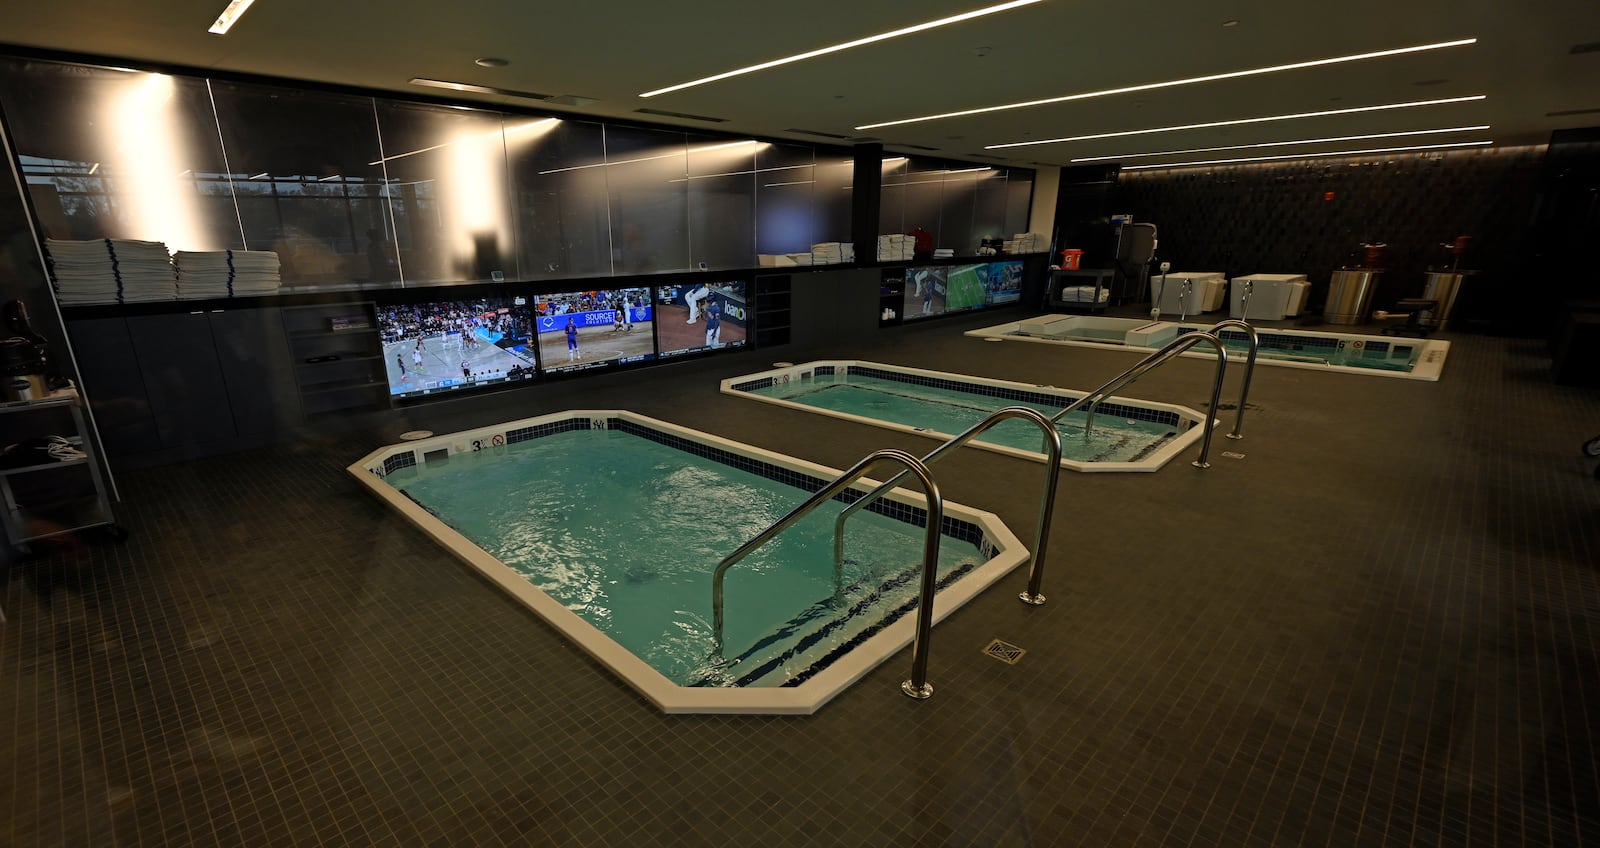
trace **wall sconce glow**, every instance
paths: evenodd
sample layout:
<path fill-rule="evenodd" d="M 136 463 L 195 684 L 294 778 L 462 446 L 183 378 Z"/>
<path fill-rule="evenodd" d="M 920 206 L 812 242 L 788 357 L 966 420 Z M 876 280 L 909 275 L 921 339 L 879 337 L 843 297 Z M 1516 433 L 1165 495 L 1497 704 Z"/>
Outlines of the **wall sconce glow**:
<path fill-rule="evenodd" d="M 254 0 L 232 0 L 208 30 L 215 34 L 226 34 L 232 26 L 254 2 Z"/>
<path fill-rule="evenodd" d="M 1318 153 L 1285 154 L 1279 155 L 1211 160 L 1190 162 L 1128 166 L 1122 170 L 1167 169 L 1225 164 L 1231 164 L 1293 159 L 1302 159 L 1360 155 L 1469 147 L 1480 147 L 1492 145 L 1492 140 L 1440 144 L 1339 151 Z"/>
<path fill-rule="evenodd" d="M 854 129 L 864 130 L 1007 110 L 1017 109 L 1129 93 L 1181 86 L 1313 67 L 1351 62 L 1474 44 L 1477 38 L 1471 38 L 1423 45 L 1236 71 L 1175 80 L 1095 91 L 1021 102 L 862 125 Z"/>
<path fill-rule="evenodd" d="M 1074 158 L 1069 161 L 1074 163 L 1152 157 L 1156 156 L 1177 155 L 1286 146 L 1304 144 L 1330 143 L 1387 138 L 1489 130 L 1489 124 L 1447 128 L 1320 138 L 1203 148 L 1196 148 L 1158 152 L 1125 154 Z"/>
<path fill-rule="evenodd" d="M 903 28 L 762 63 L 643 93 L 639 97 L 646 98 L 809 59 L 828 54 L 956 23 L 1036 3 L 1043 0 L 1014 0 L 1009 2 Z"/>
<path fill-rule="evenodd" d="M 1332 110 L 1328 110 L 1212 122 L 1156 128 L 1017 142 L 985 146 L 985 150 L 1101 139 L 1260 123 L 1420 107 L 1486 100 L 1486 94 L 1463 97 L 1416 101 Z"/>
<path fill-rule="evenodd" d="M 177 85 L 171 77 L 160 74 L 146 74 L 111 89 L 101 107 L 102 145 L 112 153 L 108 158 L 113 173 L 118 175 L 119 229 L 128 238 L 165 242 L 170 250 L 203 250 L 213 247 L 205 237 L 197 207 L 200 200 L 193 184 L 184 179 L 193 172 L 183 164 L 189 157 L 180 132 L 182 110 L 173 103 Z"/>
<path fill-rule="evenodd" d="M 502 210 L 506 194 L 504 149 L 499 128 L 491 132 L 463 129 L 441 147 L 447 149 L 439 190 L 446 231 L 452 234 L 456 257 L 470 264 L 475 260 L 478 247 L 476 238 L 492 234 L 500 245 L 510 244 L 510 224 Z"/>

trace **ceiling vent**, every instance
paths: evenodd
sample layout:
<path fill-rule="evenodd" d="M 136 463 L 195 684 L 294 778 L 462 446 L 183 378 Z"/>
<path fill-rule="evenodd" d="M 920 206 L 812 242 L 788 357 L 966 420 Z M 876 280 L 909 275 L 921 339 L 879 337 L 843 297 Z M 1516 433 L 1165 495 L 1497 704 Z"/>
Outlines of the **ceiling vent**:
<path fill-rule="evenodd" d="M 578 107 L 585 107 L 600 102 L 599 98 L 595 98 L 569 94 L 547 98 L 547 102 L 554 104 Z"/>
<path fill-rule="evenodd" d="M 1545 117 L 1564 117 L 1595 114 L 1600 114 L 1600 107 L 1590 107 L 1592 108 L 1574 109 L 1550 112 L 1545 114 Z"/>
<path fill-rule="evenodd" d="M 861 136 L 857 137 L 850 137 L 849 140 L 856 143 L 869 143 L 882 141 L 881 137 L 865 136 Z"/>
<path fill-rule="evenodd" d="M 1569 54 L 1572 55 L 1595 52 L 1600 52 L 1600 42 L 1592 42 L 1573 45 L 1569 50 Z"/>
<path fill-rule="evenodd" d="M 633 110 L 637 113 L 658 116 L 713 123 L 726 123 L 728 119 L 690 114 L 671 111 L 646 108 Z"/>
<path fill-rule="evenodd" d="M 922 145 L 903 143 L 899 143 L 889 142 L 897 147 L 901 147 L 919 150 L 932 151 L 936 151 L 941 148 Z"/>
<path fill-rule="evenodd" d="M 849 139 L 850 135 L 797 128 L 788 128 L 783 131 L 786 132 L 800 134 L 836 139 Z"/>

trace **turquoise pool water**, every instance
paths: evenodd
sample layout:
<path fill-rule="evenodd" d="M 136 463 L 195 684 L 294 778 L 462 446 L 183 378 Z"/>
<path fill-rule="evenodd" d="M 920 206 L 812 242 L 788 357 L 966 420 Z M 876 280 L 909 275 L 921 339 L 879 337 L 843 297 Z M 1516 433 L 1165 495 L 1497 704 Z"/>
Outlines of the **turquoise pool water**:
<path fill-rule="evenodd" d="M 962 432 L 995 411 L 1010 406 L 1028 406 L 1050 416 L 1071 402 L 1067 399 L 1054 406 L 1010 400 L 976 393 L 856 374 L 848 375 L 817 375 L 813 379 L 752 389 L 750 393 L 781 399 L 824 410 L 851 414 L 952 435 Z M 1093 432 L 1085 439 L 1083 426 L 1085 413 L 1078 411 L 1056 423 L 1062 437 L 1063 458 L 1087 462 L 1128 462 L 1140 459 L 1179 434 L 1175 425 L 1097 414 Z M 1042 453 L 1042 434 L 1037 425 L 1020 419 L 1003 422 L 978 437 L 977 441 Z"/>
<path fill-rule="evenodd" d="M 864 510 L 849 519 L 846 536 L 845 597 L 833 598 L 833 529 L 841 503 L 824 505 L 726 573 L 725 664 L 712 662 L 711 574 L 719 560 L 804 500 L 809 493 L 754 474 L 617 430 L 582 430 L 559 433 L 480 453 L 465 453 L 388 473 L 386 481 L 679 685 L 782 685 L 803 679 L 820 660 L 905 612 L 915 598 L 921 566 L 922 529 Z M 941 543 L 940 572 L 942 580 L 982 560 L 976 545 L 946 536 Z"/>
<path fill-rule="evenodd" d="M 1258 358 L 1273 359 L 1398 372 L 1411 372 L 1422 352 L 1422 346 L 1402 338 L 1340 339 L 1258 331 L 1259 341 Z M 1241 334 L 1225 330 L 1222 340 L 1229 353 L 1230 364 L 1243 361 L 1248 352 L 1249 341 Z M 1214 349 L 1206 345 L 1198 345 L 1191 350 L 1210 353 Z M 1208 328 L 1185 326 L 1184 331 L 1204 330 Z"/>

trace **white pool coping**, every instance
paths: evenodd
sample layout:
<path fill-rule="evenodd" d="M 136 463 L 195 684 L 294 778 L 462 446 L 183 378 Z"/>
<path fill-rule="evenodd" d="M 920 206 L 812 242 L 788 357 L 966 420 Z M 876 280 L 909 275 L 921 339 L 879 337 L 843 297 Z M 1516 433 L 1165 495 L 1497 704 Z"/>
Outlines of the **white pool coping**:
<path fill-rule="evenodd" d="M 841 369 L 857 366 L 912 375 L 1061 397 L 1063 408 L 1084 396 L 1088 392 L 1037 384 L 1028 384 L 949 372 L 935 371 L 861 360 L 818 360 L 725 379 L 721 383 L 721 391 L 726 394 L 930 438 L 942 442 L 949 441 L 955 435 L 854 414 L 823 409 L 785 399 L 764 396 L 733 388 L 738 385 L 770 377 L 779 382 L 798 381 L 813 373 L 817 368 L 830 366 Z M 1205 415 L 1190 407 L 1113 395 L 1104 402 L 1172 413 L 1190 423 L 1178 435 L 1145 458 L 1132 462 L 1088 462 L 1062 457 L 1060 467 L 1088 473 L 1121 472 L 1155 472 L 1203 438 Z M 975 440 L 966 446 L 1042 463 L 1047 459 L 1043 453 Z M 1220 422 L 1213 418 L 1213 427 Z"/>
<path fill-rule="evenodd" d="M 1258 357 L 1257 364 L 1278 367 L 1434 382 L 1440 380 L 1451 343 L 1441 339 L 1386 336 L 1326 332 L 1296 329 L 1258 328 L 1261 333 L 1302 337 L 1362 341 L 1381 341 L 1392 345 L 1410 343 L 1421 348 L 1417 361 L 1409 372 L 1279 359 L 1267 356 Z M 1123 350 L 1145 354 L 1155 352 L 1158 348 L 1134 345 L 1071 339 L 1053 339 L 1019 334 L 1021 325 L 1064 316 L 1053 313 L 1003 324 L 966 331 L 964 335 L 977 338 L 1070 346 L 1107 350 Z M 1164 326 L 1206 328 L 1217 322 L 1208 320 L 1182 321 L 1146 321 L 1138 319 L 1105 319 L 1131 321 L 1142 330 L 1156 331 Z M 1209 348 L 1197 346 L 1180 355 L 1187 357 L 1199 357 L 1215 360 L 1215 352 Z M 1243 362 L 1243 356 L 1229 356 L 1229 366 Z"/>
<path fill-rule="evenodd" d="M 601 631 L 384 481 L 384 460 L 409 452 L 420 467 L 429 453 L 505 452 L 507 432 L 579 418 L 603 428 L 609 419 L 618 418 L 813 477 L 832 481 L 841 471 L 622 410 L 571 410 L 382 447 L 349 466 L 346 470 L 374 494 L 457 557 L 509 593 L 664 712 L 678 714 L 812 714 L 859 679 L 913 642 L 916 613 L 907 613 L 796 687 L 680 687 Z M 943 515 L 980 526 L 995 555 L 937 593 L 933 613 L 935 624 L 1030 558 L 1028 551 L 996 515 L 945 500 Z M 900 488 L 886 497 L 897 502 L 925 508 L 927 500 L 919 493 Z M 939 643 L 936 629 L 931 641 L 929 683 L 938 684 Z M 852 488 L 869 490 L 878 484 L 865 477 Z M 805 500 L 805 493 L 796 493 L 795 506 Z M 706 592 L 711 592 L 711 573 L 708 566 Z"/>

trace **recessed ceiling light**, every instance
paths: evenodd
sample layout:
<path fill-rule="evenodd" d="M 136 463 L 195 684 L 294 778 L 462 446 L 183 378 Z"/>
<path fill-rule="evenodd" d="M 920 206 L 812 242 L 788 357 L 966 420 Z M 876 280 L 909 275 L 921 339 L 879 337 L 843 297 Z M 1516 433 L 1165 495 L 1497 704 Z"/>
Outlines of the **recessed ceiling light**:
<path fill-rule="evenodd" d="M 1170 155 L 1183 155 L 1231 150 L 1252 149 L 1303 144 L 1329 143 L 1385 138 L 1489 130 L 1490 125 L 1479 125 L 1434 129 L 1305 139 L 1285 141 L 1154 152 L 1072 158 L 1072 163 L 1139 158 Z"/>
<path fill-rule="evenodd" d="M 1221 121 L 1069 137 L 986 145 L 984 149 L 995 149 L 1090 140 L 1240 125 L 1368 112 L 1439 105 L 1484 100 L 1486 95 L 1471 96 L 1368 106 Z"/>
<path fill-rule="evenodd" d="M 857 126 L 856 130 L 862 130 L 985 113 L 1038 106 L 1099 97 L 1172 87 L 1357 61 L 1473 44 L 1477 38 L 1464 39 L 1280 65 L 1189 78 L 1074 94 L 1057 97 L 917 117 Z"/>
<path fill-rule="evenodd" d="M 1210 160 L 1191 162 L 1128 166 L 1122 170 L 1170 168 L 1294 159 L 1319 158 L 1338 156 L 1349 156 L 1382 153 L 1483 146 L 1492 145 L 1493 141 L 1479 141 L 1428 145 L 1352 150 L 1304 154 L 1288 154 L 1268 156 Z"/>
<path fill-rule="evenodd" d="M 804 60 L 876 42 L 890 39 L 956 23 L 1036 3 L 1043 0 L 1013 0 L 1005 3 L 923 23 L 754 65 L 643 93 L 638 96 L 647 98 L 704 84 Z"/>
<path fill-rule="evenodd" d="M 255 0 L 231 0 L 221 14 L 211 26 L 208 31 L 215 34 L 225 34 L 238 19 L 252 4 Z"/>
<path fill-rule="evenodd" d="M 508 66 L 511 62 L 507 59 L 495 57 L 481 57 L 474 60 L 474 64 L 486 68 L 499 68 Z"/>

